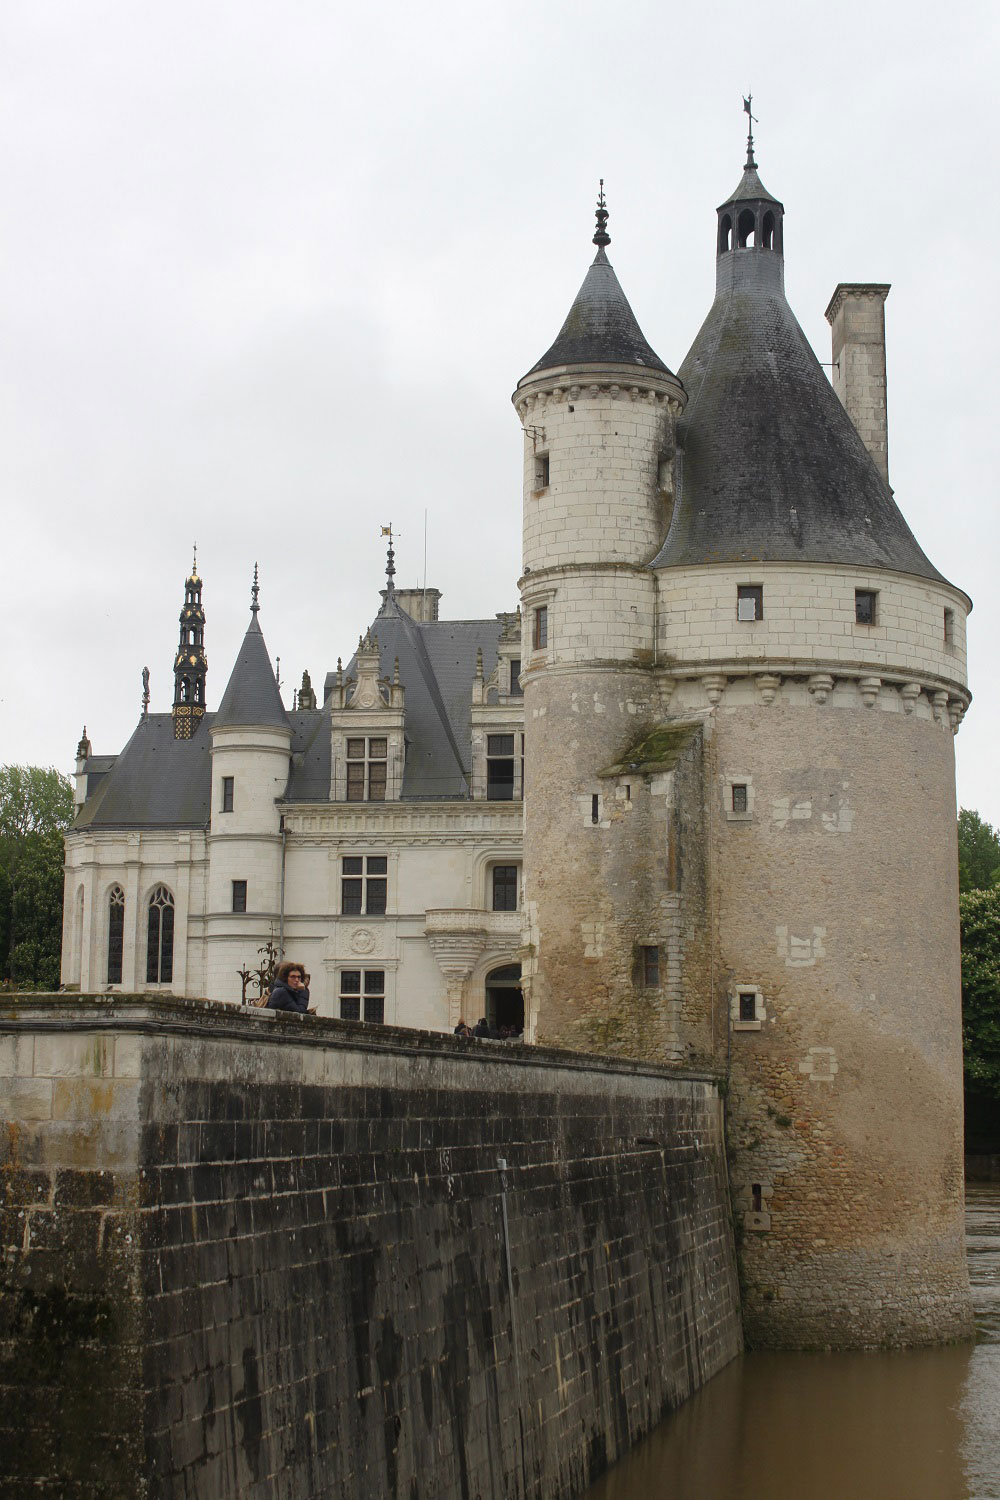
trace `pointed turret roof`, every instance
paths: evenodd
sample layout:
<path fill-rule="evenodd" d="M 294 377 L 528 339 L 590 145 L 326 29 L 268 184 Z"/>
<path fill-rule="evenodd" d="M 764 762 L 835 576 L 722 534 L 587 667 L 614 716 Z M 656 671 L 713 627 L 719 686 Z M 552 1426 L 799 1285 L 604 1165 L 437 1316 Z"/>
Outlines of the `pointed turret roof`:
<path fill-rule="evenodd" d="M 654 566 L 667 567 L 716 562 L 797 561 L 883 568 L 937 580 L 942 577 L 923 553 L 893 499 L 893 494 L 824 373 L 784 294 L 782 205 L 762 188 L 751 153 L 737 194 L 720 207 L 716 300 L 678 372 L 689 400 L 678 426 L 678 481 L 672 525 Z M 737 200 L 741 205 L 738 224 L 727 210 Z"/>
<path fill-rule="evenodd" d="M 592 240 L 599 248 L 556 340 L 529 372 L 528 377 L 550 368 L 571 365 L 629 364 L 672 374 L 646 340 L 604 249 L 611 241 L 606 229 L 608 213 L 604 202 L 603 181 L 597 211 L 598 228 Z"/>
<path fill-rule="evenodd" d="M 274 673 L 258 621 L 258 598 L 259 588 L 256 564 L 252 594 L 251 620 L 220 705 L 213 721 L 213 729 L 234 725 L 279 725 L 287 728 L 289 721 L 281 699 Z"/>

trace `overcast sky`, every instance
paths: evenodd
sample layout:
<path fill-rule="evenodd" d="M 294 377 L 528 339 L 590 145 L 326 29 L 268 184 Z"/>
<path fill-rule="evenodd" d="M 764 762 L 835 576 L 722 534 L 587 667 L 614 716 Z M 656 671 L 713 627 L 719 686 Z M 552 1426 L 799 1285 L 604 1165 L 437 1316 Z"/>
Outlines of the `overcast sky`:
<path fill-rule="evenodd" d="M 975 700 L 958 738 L 959 800 L 1000 825 L 997 560 L 998 384 L 997 4 L 800 4 L 553 1 L 530 5 L 261 3 L 11 0 L 0 13 L 0 447 L 6 549 L 0 759 L 70 767 L 84 722 L 98 754 L 119 751 L 140 715 L 142 666 L 150 667 L 153 711 L 169 710 L 182 590 L 195 539 L 204 587 L 209 707 L 217 706 L 248 620 L 253 562 L 261 564 L 261 625 L 288 692 L 308 667 L 317 686 L 376 614 L 384 567 L 383 523 L 397 529 L 397 585 L 421 582 L 427 510 L 427 578 L 451 618 L 514 608 L 520 557 L 520 432 L 509 393 L 553 339 L 590 262 L 597 178 L 607 181 L 612 261 L 650 344 L 676 370 L 708 310 L 714 291 L 715 208 L 738 183 L 745 149 L 741 94 L 753 88 L 760 176 L 785 205 L 786 292 L 820 359 L 831 358 L 824 309 L 839 280 L 887 281 L 890 474 L 904 516 L 936 566 L 974 598 L 969 673 Z"/>

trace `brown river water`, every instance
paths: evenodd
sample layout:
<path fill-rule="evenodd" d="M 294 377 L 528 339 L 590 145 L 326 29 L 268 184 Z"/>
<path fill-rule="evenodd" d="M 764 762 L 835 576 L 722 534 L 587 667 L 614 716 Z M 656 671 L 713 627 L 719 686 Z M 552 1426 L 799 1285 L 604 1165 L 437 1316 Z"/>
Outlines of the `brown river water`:
<path fill-rule="evenodd" d="M 967 1244 L 978 1335 L 974 1344 L 938 1349 L 876 1354 L 749 1354 L 735 1361 L 660 1426 L 639 1447 L 586 1492 L 586 1500 L 864 1500 L 980 1500 L 1000 1496 L 1000 1184 L 970 1185 L 967 1191 Z"/>

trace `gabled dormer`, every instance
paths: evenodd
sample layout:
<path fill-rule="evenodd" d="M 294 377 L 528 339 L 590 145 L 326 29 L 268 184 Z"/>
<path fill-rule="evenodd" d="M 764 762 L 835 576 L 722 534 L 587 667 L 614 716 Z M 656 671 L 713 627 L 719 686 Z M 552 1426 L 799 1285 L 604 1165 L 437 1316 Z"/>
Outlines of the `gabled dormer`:
<path fill-rule="evenodd" d="M 398 659 L 391 679 L 380 674 L 378 637 L 370 631 L 359 642 L 354 663 L 354 676 L 345 676 L 340 660 L 329 702 L 331 721 L 331 800 L 338 802 L 382 802 L 400 799 L 405 755 L 404 723 L 404 690 L 399 678 Z"/>

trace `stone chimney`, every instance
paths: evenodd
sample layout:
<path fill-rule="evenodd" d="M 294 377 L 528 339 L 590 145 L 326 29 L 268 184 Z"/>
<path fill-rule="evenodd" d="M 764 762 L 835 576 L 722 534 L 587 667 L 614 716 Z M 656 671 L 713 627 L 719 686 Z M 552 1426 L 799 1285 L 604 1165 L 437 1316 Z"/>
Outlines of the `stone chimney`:
<path fill-rule="evenodd" d="M 420 623 L 436 621 L 439 617 L 438 611 L 441 594 L 439 590 L 431 588 L 423 589 L 397 589 L 393 592 L 396 602 L 413 621 Z"/>
<path fill-rule="evenodd" d="M 825 315 L 832 328 L 833 387 L 852 420 L 880 472 L 888 483 L 887 411 L 884 304 L 890 289 L 888 284 L 841 284 L 836 288 Z"/>

